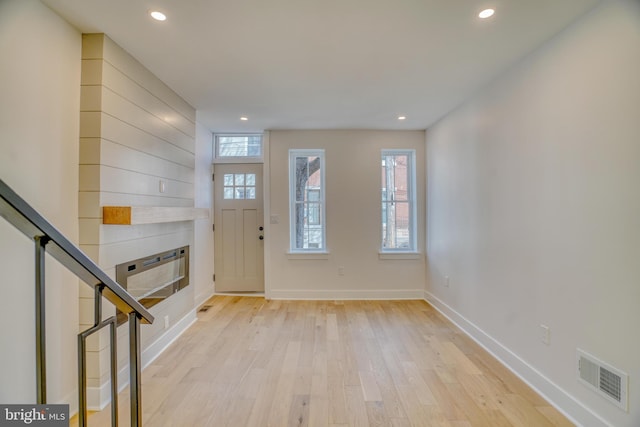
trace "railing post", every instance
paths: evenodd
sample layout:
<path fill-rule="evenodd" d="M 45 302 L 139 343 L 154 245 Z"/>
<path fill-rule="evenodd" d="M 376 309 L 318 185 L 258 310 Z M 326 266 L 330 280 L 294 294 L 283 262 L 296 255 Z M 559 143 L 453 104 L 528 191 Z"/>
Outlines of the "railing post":
<path fill-rule="evenodd" d="M 102 282 L 94 287 L 94 326 L 79 334 L 78 335 L 78 362 L 79 398 L 78 425 L 83 427 L 87 425 L 86 374 L 87 363 L 86 360 L 86 341 L 89 336 L 98 331 L 108 324 L 110 328 L 110 365 L 111 395 L 111 411 L 112 427 L 118 426 L 117 371 L 117 320 L 115 316 L 102 322 L 102 293 L 105 287 Z"/>
<path fill-rule="evenodd" d="M 129 365 L 130 373 L 130 387 L 131 427 L 142 426 L 142 411 L 141 388 L 141 364 L 140 341 L 139 331 L 140 327 L 140 319 L 137 313 L 131 312 L 129 315 L 129 351 L 130 361 Z"/>
<path fill-rule="evenodd" d="M 87 426 L 87 405 L 86 394 L 87 396 L 86 387 L 86 351 L 85 338 L 82 334 L 78 334 L 78 388 L 79 398 L 78 421 L 78 425 L 82 427 Z"/>
<path fill-rule="evenodd" d="M 110 327 L 110 363 L 111 370 L 110 374 L 111 384 L 111 411 L 112 427 L 118 426 L 117 366 L 117 349 L 116 345 L 117 339 L 116 333 L 117 323 L 116 315 L 112 317 L 78 334 L 78 378 L 79 394 L 78 425 L 82 427 L 86 426 L 88 421 L 87 417 L 86 378 L 86 370 L 87 366 L 86 357 L 87 340 L 89 336 L 108 326 Z"/>
<path fill-rule="evenodd" d="M 35 309 L 36 327 L 36 362 L 37 404 L 46 404 L 47 399 L 46 394 L 47 389 L 46 382 L 46 335 L 45 290 L 45 262 L 46 246 L 50 239 L 46 236 L 35 236 L 35 293 L 36 305 Z"/>
<path fill-rule="evenodd" d="M 118 425 L 118 390 L 117 379 L 118 375 L 117 364 L 117 320 L 114 315 L 110 323 L 110 338 L 111 360 L 111 410 L 112 426 L 115 427 Z"/>
<path fill-rule="evenodd" d="M 101 283 L 94 287 L 94 326 L 99 325 L 102 321 L 102 293 L 104 289 L 105 285 Z"/>

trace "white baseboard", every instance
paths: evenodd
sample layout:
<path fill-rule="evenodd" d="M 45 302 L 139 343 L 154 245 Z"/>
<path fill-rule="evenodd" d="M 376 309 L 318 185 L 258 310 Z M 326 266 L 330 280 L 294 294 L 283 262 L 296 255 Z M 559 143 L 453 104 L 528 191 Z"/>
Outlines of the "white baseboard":
<path fill-rule="evenodd" d="M 156 340 L 146 348 L 141 351 L 141 356 L 142 370 L 149 365 L 169 346 L 197 320 L 197 308 L 193 308 L 190 312 L 177 322 Z M 110 382 L 105 382 L 99 387 L 87 387 L 87 406 L 90 411 L 102 411 L 110 402 Z M 129 369 L 128 365 L 119 370 L 118 375 L 118 391 L 120 392 L 129 385 Z"/>
<path fill-rule="evenodd" d="M 196 296 L 195 299 L 195 307 L 199 309 L 202 306 L 213 296 L 215 295 L 215 291 L 212 286 L 212 288 L 211 289 Z"/>
<path fill-rule="evenodd" d="M 50 403 L 69 404 L 69 417 L 71 417 L 75 415 L 78 411 L 78 406 L 79 404 L 78 399 L 78 395 L 77 390 L 74 390 L 74 391 L 65 396 L 61 401 L 57 402 L 52 402 Z"/>
<path fill-rule="evenodd" d="M 166 333 L 161 336 L 154 342 L 142 351 L 141 357 L 142 369 L 146 368 L 149 365 L 161 354 L 192 325 L 197 321 L 197 311 L 199 307 L 197 306 L 191 310 L 181 319 L 168 329 Z"/>
<path fill-rule="evenodd" d="M 423 299 L 424 295 L 422 290 L 405 289 L 395 290 L 275 290 L 271 289 L 267 298 L 281 300 L 391 300 L 414 299 Z"/>
<path fill-rule="evenodd" d="M 105 382 L 99 387 L 87 387 L 86 393 L 87 401 L 87 409 L 90 411 L 100 411 L 106 407 L 110 402 L 111 397 L 110 394 L 110 382 Z M 76 407 L 76 413 L 79 408 Z"/>
<path fill-rule="evenodd" d="M 214 295 L 219 296 L 239 296 L 248 297 L 265 298 L 265 296 L 264 292 L 215 292 Z"/>
<path fill-rule="evenodd" d="M 456 311 L 451 307 L 428 291 L 424 291 L 424 300 L 432 306 L 516 375 L 550 403 L 570 420 L 578 426 L 599 427 L 612 427 L 608 423 L 561 388 L 528 363 Z"/>

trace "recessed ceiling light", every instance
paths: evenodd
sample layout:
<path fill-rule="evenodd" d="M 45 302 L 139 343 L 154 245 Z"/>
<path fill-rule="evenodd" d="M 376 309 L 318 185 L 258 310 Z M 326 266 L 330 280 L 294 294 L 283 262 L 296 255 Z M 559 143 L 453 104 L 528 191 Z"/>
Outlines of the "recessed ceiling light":
<path fill-rule="evenodd" d="M 150 14 L 152 18 L 158 21 L 165 21 L 167 18 L 165 14 L 161 12 L 157 11 L 151 11 Z"/>
<path fill-rule="evenodd" d="M 478 14 L 479 18 L 484 19 L 488 18 L 494 15 L 495 11 L 494 9 L 489 9 L 491 8 L 483 10 Z"/>
<path fill-rule="evenodd" d="M 406 118 L 406 116 L 398 116 L 398 118 L 396 119 L 401 120 L 405 120 Z"/>
<path fill-rule="evenodd" d="M 241 116 L 240 119 L 242 121 L 248 121 L 248 117 L 244 116 Z"/>

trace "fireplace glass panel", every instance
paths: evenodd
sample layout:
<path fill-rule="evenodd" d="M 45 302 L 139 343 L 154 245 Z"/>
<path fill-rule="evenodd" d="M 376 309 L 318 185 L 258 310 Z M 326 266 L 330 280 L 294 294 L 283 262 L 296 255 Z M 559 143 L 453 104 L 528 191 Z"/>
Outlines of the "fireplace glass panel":
<path fill-rule="evenodd" d="M 149 308 L 165 300 L 189 284 L 189 247 L 185 246 L 117 265 L 116 270 L 116 281 L 144 306 Z M 117 311 L 118 324 L 124 323 L 126 319 L 126 314 Z"/>

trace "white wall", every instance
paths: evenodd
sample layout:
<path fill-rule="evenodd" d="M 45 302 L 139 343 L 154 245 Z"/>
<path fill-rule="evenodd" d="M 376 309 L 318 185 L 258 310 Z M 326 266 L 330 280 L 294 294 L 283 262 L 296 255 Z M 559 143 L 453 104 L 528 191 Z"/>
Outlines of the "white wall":
<path fill-rule="evenodd" d="M 80 93 L 80 68 L 81 34 L 38 1 L 28 0 L 1 0 L 0 6 L 0 177 L 50 221 L 72 241 L 78 242 L 78 117 Z M 33 244 L 0 218 L 0 349 L 0 403 L 35 403 L 35 368 Z M 73 408 L 76 401 L 76 335 L 78 331 L 78 280 L 49 257 L 47 261 L 47 317 L 48 395 L 50 402 L 70 402 Z"/>
<path fill-rule="evenodd" d="M 640 324 L 640 190 L 640 6 L 637 2 L 607 1 L 513 68 L 466 105 L 452 113 L 427 131 L 428 211 L 428 272 L 427 299 L 451 316 L 583 425 L 640 426 L 640 344 L 637 329 Z M 576 378 L 576 348 L 580 348 L 630 374 L 629 414 L 622 411 L 581 385 Z M 551 345 L 541 343 L 539 324 L 551 327 Z M 450 287 L 445 287 L 445 276 L 450 276 Z"/>
<path fill-rule="evenodd" d="M 199 308 L 214 292 L 213 276 L 214 270 L 213 252 L 214 248 L 212 227 L 213 221 L 213 190 L 212 171 L 213 155 L 212 132 L 196 120 L 195 155 L 195 170 L 194 183 L 195 187 L 194 198 L 195 207 L 210 209 L 209 219 L 197 219 L 194 224 L 194 251 L 195 255 L 194 270 L 191 280 L 195 287 L 194 291 L 195 297 L 195 306 Z"/>
<path fill-rule="evenodd" d="M 265 250 L 269 251 L 269 273 L 266 285 L 267 296 L 275 298 L 414 298 L 422 296 L 425 270 L 424 251 L 424 131 L 371 131 L 346 130 L 342 131 L 269 131 L 270 152 L 269 157 L 270 215 L 278 215 L 279 224 L 268 224 Z M 326 210 L 328 259 L 295 259 L 287 255 L 289 248 L 289 216 L 288 149 L 325 149 L 326 173 Z M 393 148 L 416 149 L 417 175 L 419 250 L 421 254 L 417 259 L 380 259 L 381 183 L 381 150 Z M 340 266 L 344 266 L 344 275 L 338 275 Z"/>

